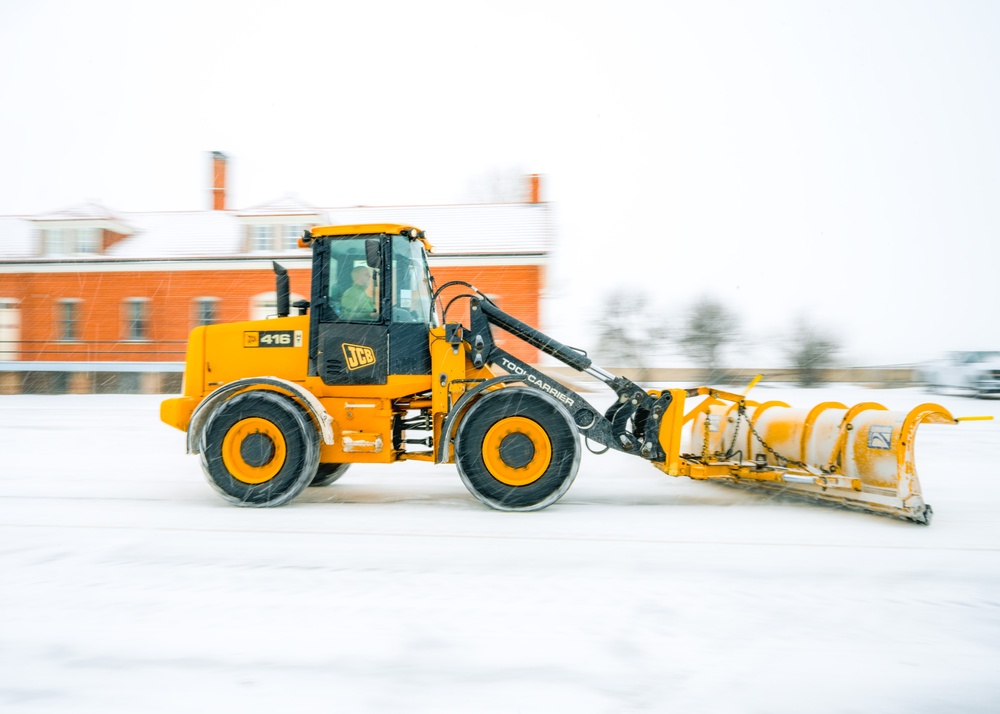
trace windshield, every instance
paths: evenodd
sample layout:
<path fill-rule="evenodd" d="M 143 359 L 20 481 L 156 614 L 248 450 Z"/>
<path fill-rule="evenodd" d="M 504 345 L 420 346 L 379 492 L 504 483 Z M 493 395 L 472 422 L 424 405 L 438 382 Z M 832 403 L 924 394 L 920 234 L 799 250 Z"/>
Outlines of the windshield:
<path fill-rule="evenodd" d="M 394 322 L 419 322 L 433 326 L 437 325 L 436 311 L 431 309 L 432 292 L 425 251 L 421 242 L 410 240 L 402 236 L 392 236 L 392 318 Z"/>

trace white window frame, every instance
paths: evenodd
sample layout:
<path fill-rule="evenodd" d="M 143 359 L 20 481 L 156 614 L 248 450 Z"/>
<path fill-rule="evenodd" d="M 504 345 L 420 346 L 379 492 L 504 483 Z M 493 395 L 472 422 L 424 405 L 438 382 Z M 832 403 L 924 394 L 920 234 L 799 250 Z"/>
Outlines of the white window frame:
<path fill-rule="evenodd" d="M 146 342 L 150 341 L 150 327 L 151 323 L 149 306 L 151 302 L 150 298 L 142 297 L 128 297 L 123 300 L 124 316 L 123 332 L 124 334 L 122 341 L 129 342 Z M 133 332 L 133 326 L 136 322 L 133 318 L 131 311 L 131 307 L 136 304 L 144 305 L 141 323 L 142 327 L 141 336 L 135 336 Z"/>
<path fill-rule="evenodd" d="M 269 252 L 274 250 L 274 226 L 271 224 L 254 224 L 250 226 L 250 252 Z"/>
<path fill-rule="evenodd" d="M 103 233 L 102 229 L 95 227 L 85 227 L 76 229 L 75 253 L 83 255 L 93 255 L 100 254 L 102 250 L 102 243 Z"/>
<path fill-rule="evenodd" d="M 193 321 L 195 326 L 206 326 L 214 324 L 218 324 L 218 306 L 220 302 L 220 298 L 212 296 L 200 296 L 193 299 L 194 307 L 194 312 Z M 213 320 L 205 323 L 204 318 L 203 307 L 208 304 L 212 305 L 212 313 Z"/>
<path fill-rule="evenodd" d="M 21 339 L 21 324 L 20 301 L 15 298 L 1 297 L 0 302 L 0 361 L 16 361 L 20 359 Z"/>
<path fill-rule="evenodd" d="M 284 224 L 282 227 L 282 250 L 288 250 L 299 249 L 298 241 L 303 232 L 307 227 L 303 224 Z"/>
<path fill-rule="evenodd" d="M 56 336 L 56 341 L 61 342 L 81 342 L 80 334 L 81 318 L 79 308 L 83 301 L 79 298 L 61 298 L 57 300 L 57 311 L 56 322 L 58 333 Z M 72 322 L 67 322 L 66 317 L 66 308 L 72 304 L 74 310 Z M 72 324 L 72 336 L 67 336 L 66 328 L 67 324 Z"/>
<path fill-rule="evenodd" d="M 75 241 L 75 230 L 71 228 L 57 227 L 53 227 L 44 229 L 44 254 L 47 256 L 63 256 L 71 254 L 67 248 L 68 244 Z"/>

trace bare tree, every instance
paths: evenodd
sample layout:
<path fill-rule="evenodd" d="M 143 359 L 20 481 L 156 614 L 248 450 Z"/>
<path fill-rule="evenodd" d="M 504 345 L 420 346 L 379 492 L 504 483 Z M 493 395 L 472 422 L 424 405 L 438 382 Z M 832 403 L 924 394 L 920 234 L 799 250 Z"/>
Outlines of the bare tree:
<path fill-rule="evenodd" d="M 814 327 L 805 318 L 800 317 L 796 322 L 785 349 L 787 359 L 797 373 L 800 386 L 812 386 L 822 381 L 822 371 L 832 366 L 835 356 L 840 350 L 840 343 L 829 335 Z"/>
<path fill-rule="evenodd" d="M 607 360 L 611 367 L 633 367 L 640 370 L 640 380 L 644 378 L 644 370 L 649 367 L 649 357 L 665 339 L 666 326 L 662 320 L 652 316 L 650 297 L 645 293 L 618 289 L 609 294 L 605 302 L 603 312 L 596 321 L 598 340 L 596 352 L 602 360 Z"/>
<path fill-rule="evenodd" d="M 737 320 L 735 314 L 721 302 L 707 296 L 701 298 L 691 306 L 682 330 L 679 342 L 681 349 L 705 371 L 707 381 L 712 381 L 721 375 L 721 354 L 725 346 L 736 338 L 736 328 Z"/>

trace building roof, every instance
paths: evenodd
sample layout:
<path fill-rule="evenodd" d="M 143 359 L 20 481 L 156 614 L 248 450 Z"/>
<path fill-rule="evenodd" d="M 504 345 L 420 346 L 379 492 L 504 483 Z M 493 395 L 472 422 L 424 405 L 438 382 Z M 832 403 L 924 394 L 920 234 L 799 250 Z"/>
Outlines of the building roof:
<path fill-rule="evenodd" d="M 550 204 L 513 203 L 509 204 L 480 204 L 436 206 L 364 207 L 329 209 L 326 213 L 330 225 L 373 223 L 396 223 L 414 226 L 424 230 L 435 254 L 509 254 L 548 253 L 553 249 L 554 234 Z"/>
<path fill-rule="evenodd" d="M 435 255 L 540 255 L 552 251 L 555 237 L 551 207 L 547 203 L 530 204 L 526 203 L 334 208 L 311 207 L 290 196 L 276 201 L 242 210 L 171 212 L 113 213 L 95 203 L 39 216 L 0 216 L 0 260 L 29 260 L 41 258 L 37 230 L 49 221 L 64 220 L 88 221 L 105 220 L 128 226 L 132 234 L 117 242 L 98 258 L 144 260 L 243 255 L 243 229 L 245 225 L 265 223 L 268 216 L 274 216 L 276 224 L 293 223 L 298 216 L 305 222 L 332 225 L 375 223 L 396 223 L 416 226 L 425 231 Z M 287 253 L 301 253 L 304 249 L 294 249 Z"/>
<path fill-rule="evenodd" d="M 32 216 L 30 220 L 41 221 L 65 221 L 98 220 L 120 221 L 119 217 L 106 207 L 94 202 L 90 202 L 43 214 Z"/>
<path fill-rule="evenodd" d="M 255 206 L 235 211 L 238 216 L 314 216 L 319 214 L 320 210 L 305 203 L 296 196 L 290 195 Z"/>
<path fill-rule="evenodd" d="M 234 255 L 242 253 L 241 224 L 232 211 L 200 211 L 194 212 L 135 213 L 127 215 L 126 219 L 137 229 L 134 235 L 115 244 L 107 250 L 104 257 L 136 259 L 157 259 L 181 257 Z"/>

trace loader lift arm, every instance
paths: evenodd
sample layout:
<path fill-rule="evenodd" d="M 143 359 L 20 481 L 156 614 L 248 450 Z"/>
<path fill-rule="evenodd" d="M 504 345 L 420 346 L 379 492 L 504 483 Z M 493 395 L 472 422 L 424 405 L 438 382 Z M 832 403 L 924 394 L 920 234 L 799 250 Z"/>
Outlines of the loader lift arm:
<path fill-rule="evenodd" d="M 477 290 L 478 297 L 470 297 L 471 328 L 468 340 L 472 363 L 476 368 L 496 364 L 509 374 L 503 381 L 522 381 L 554 397 L 564 405 L 570 413 L 579 432 L 588 439 L 609 448 L 640 456 L 650 461 L 662 462 L 666 456 L 659 442 L 659 420 L 673 399 L 668 391 L 656 397 L 625 377 L 615 376 L 596 366 L 585 353 L 562 343 L 508 314 Z M 615 392 L 617 398 L 614 404 L 603 413 L 576 392 L 558 383 L 498 346 L 493 338 L 491 325 L 497 326 L 576 370 L 597 378 Z M 469 391 L 470 398 L 493 385 L 484 383 Z M 450 433 L 446 421 L 444 434 Z"/>

